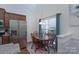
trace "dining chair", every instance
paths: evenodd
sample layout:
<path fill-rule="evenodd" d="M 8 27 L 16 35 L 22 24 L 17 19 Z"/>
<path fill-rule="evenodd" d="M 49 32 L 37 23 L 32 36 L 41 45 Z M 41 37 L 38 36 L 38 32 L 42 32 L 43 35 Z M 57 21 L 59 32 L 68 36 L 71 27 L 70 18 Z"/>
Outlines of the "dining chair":
<path fill-rule="evenodd" d="M 45 51 L 44 45 L 43 44 L 39 37 L 34 36 L 31 32 L 31 35 L 33 43 L 32 48 L 35 47 L 35 54 L 37 50 L 41 50 L 40 49 Z"/>
<path fill-rule="evenodd" d="M 56 42 L 57 38 L 55 34 L 51 35 L 52 34 L 46 34 L 48 35 L 48 39 L 45 43 L 45 47 L 47 47 L 48 53 L 50 53 L 50 49 L 53 49 L 54 53 L 56 52 Z"/>

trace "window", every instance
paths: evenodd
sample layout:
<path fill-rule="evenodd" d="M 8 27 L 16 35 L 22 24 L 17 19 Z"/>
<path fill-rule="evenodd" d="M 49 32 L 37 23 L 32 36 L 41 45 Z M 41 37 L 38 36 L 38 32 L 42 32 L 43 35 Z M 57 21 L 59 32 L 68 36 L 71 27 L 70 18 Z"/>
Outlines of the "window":
<path fill-rule="evenodd" d="M 60 14 L 56 14 L 58 15 L 48 17 L 41 19 L 40 18 L 39 25 L 39 32 L 41 36 L 43 36 L 48 33 L 50 33 L 58 35 L 60 34 Z"/>
<path fill-rule="evenodd" d="M 43 36 L 48 33 L 54 33 L 55 35 L 56 31 L 55 33 L 56 29 L 56 16 L 55 16 L 53 17 L 52 17 L 41 19 L 41 23 L 40 21 L 41 30 L 40 28 L 41 32 L 42 36 Z"/>

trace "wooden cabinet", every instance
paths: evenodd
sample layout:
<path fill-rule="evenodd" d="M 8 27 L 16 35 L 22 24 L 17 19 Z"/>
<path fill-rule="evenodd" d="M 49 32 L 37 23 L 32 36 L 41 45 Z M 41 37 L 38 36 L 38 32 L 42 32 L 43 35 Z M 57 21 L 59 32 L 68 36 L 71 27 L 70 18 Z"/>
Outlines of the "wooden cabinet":
<path fill-rule="evenodd" d="M 2 44 L 6 44 L 10 43 L 10 36 L 2 36 Z"/>
<path fill-rule="evenodd" d="M 14 19 L 14 20 L 18 20 L 19 22 L 19 20 L 24 21 L 26 21 L 26 16 L 24 15 L 14 13 L 8 12 L 4 9 L 2 8 L 0 8 L 0 19 L 4 21 L 4 28 L 7 29 L 9 28 L 9 20 Z"/>

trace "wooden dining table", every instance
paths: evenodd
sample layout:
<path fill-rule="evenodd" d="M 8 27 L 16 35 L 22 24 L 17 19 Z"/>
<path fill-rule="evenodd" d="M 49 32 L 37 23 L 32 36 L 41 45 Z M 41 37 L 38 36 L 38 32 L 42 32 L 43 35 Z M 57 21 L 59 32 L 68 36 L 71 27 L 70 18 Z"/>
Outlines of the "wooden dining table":
<path fill-rule="evenodd" d="M 53 43 L 53 41 L 51 45 L 50 42 L 55 39 L 53 36 L 43 36 L 45 37 L 40 37 L 40 39 L 44 45 L 44 46 L 47 50 L 49 54 L 50 52 L 50 46 L 49 48 L 50 44 L 52 47 Z M 55 43 L 55 42 L 54 41 L 54 43 Z M 56 49 L 56 48 L 55 47 L 55 49 Z"/>

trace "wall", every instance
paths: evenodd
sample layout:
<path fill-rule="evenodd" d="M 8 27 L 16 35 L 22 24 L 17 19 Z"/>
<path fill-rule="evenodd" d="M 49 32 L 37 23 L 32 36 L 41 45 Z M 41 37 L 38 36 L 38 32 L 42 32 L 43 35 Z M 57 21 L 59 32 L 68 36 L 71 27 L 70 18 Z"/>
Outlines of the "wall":
<path fill-rule="evenodd" d="M 78 17 L 73 14 L 68 15 L 71 17 L 69 17 L 70 21 L 68 22 L 70 22 L 69 27 L 70 25 L 70 29 L 73 33 L 73 38 L 78 39 L 79 39 L 79 17 Z"/>

